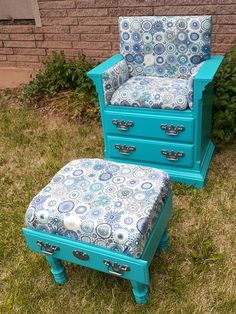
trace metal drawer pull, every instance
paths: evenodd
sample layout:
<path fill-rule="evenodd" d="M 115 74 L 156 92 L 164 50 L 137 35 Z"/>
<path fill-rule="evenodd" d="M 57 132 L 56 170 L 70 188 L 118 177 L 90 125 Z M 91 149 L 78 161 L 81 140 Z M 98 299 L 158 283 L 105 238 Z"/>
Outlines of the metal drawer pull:
<path fill-rule="evenodd" d="M 74 250 L 73 253 L 73 255 L 77 258 L 81 260 L 84 260 L 85 261 L 89 259 L 89 255 L 83 252 L 76 250 Z"/>
<path fill-rule="evenodd" d="M 37 244 L 41 249 L 41 253 L 48 255 L 52 255 L 56 252 L 54 251 L 58 251 L 61 249 L 58 246 L 49 244 L 47 243 L 44 244 L 43 242 L 38 240 L 37 243 Z"/>
<path fill-rule="evenodd" d="M 109 273 L 115 275 L 122 276 L 125 271 L 130 271 L 130 267 L 126 266 L 127 265 L 122 265 L 122 266 L 115 262 L 116 263 L 113 263 L 107 260 L 103 260 L 103 262 L 107 267 Z"/>
<path fill-rule="evenodd" d="M 116 119 L 113 119 L 112 122 L 112 124 L 116 126 L 118 130 L 125 131 L 129 130 L 129 128 L 134 126 L 135 125 L 134 122 L 130 121 L 127 121 L 127 122 L 123 120 L 120 121 Z"/>
<path fill-rule="evenodd" d="M 165 149 L 164 148 L 161 152 L 165 157 L 166 155 L 166 159 L 168 159 L 170 161 L 178 161 L 180 157 L 184 157 L 185 155 L 185 153 L 183 152 L 174 152 L 173 150 L 169 151 Z"/>
<path fill-rule="evenodd" d="M 166 134 L 172 136 L 177 136 L 180 132 L 184 132 L 185 131 L 185 127 L 181 125 L 180 126 L 176 126 L 172 124 L 169 126 L 166 124 L 161 124 L 160 128 L 165 131 Z"/>
<path fill-rule="evenodd" d="M 136 147 L 134 146 L 129 146 L 117 144 L 115 144 L 114 147 L 123 155 L 129 155 L 136 150 Z"/>

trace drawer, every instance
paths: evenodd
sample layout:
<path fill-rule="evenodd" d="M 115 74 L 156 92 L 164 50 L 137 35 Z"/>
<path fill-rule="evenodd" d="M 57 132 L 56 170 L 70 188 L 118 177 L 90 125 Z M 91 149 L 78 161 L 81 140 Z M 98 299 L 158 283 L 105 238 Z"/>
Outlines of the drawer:
<path fill-rule="evenodd" d="M 105 121 L 108 135 L 129 136 L 142 138 L 146 138 L 164 140 L 176 142 L 182 142 L 191 143 L 193 142 L 194 128 L 194 119 L 191 117 L 171 117 L 171 115 L 145 114 L 131 113 L 111 112 L 107 111 L 105 114 Z"/>
<path fill-rule="evenodd" d="M 193 145 L 187 144 L 180 144 L 168 142 L 154 141 L 141 139 L 122 137 L 118 137 L 108 136 L 108 145 L 107 150 L 108 154 L 108 158 L 115 159 L 121 159 L 140 162 L 144 162 L 158 164 L 156 163 L 163 164 L 172 166 L 191 167 L 193 164 Z"/>
<path fill-rule="evenodd" d="M 148 262 L 144 260 L 134 258 L 121 253 L 119 253 L 97 246 L 74 240 L 61 236 L 46 233 L 38 230 L 23 228 L 23 232 L 28 246 L 30 250 L 43 254 L 43 249 L 38 244 L 38 240 L 45 245 L 47 244 L 58 248 L 52 255 L 54 257 L 62 260 L 71 262 L 83 266 L 101 271 L 106 273 L 115 275 L 126 279 L 133 280 L 136 278 L 136 281 L 148 284 L 149 283 Z M 127 266 L 129 270 L 124 270 L 121 275 L 115 274 L 112 267 L 116 263 L 120 266 Z M 81 256 L 85 256 L 88 258 L 81 258 Z M 109 264 L 113 265 L 109 266 Z"/>

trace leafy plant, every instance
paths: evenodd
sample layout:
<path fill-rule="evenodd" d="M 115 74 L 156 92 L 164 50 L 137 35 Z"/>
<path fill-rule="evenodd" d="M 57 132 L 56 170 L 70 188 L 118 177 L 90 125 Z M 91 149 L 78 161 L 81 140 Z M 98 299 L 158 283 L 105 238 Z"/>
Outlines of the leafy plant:
<path fill-rule="evenodd" d="M 219 149 L 222 148 L 223 144 L 236 142 L 236 43 L 226 54 L 223 62 L 216 76 L 215 81 L 214 89 L 213 112 L 213 139 L 216 145 Z"/>
<path fill-rule="evenodd" d="M 212 238 L 208 235 L 206 229 L 204 234 L 202 231 L 196 234 L 192 235 L 191 244 L 191 250 L 190 254 L 193 265 L 197 268 L 194 270 L 196 270 L 200 272 L 206 270 L 212 265 L 216 263 L 221 262 L 223 261 L 224 257 L 223 253 L 217 252 L 216 247 L 213 242 Z"/>
<path fill-rule="evenodd" d="M 86 117 L 88 119 L 98 119 L 98 109 L 97 94 L 94 86 L 91 80 L 88 78 L 86 73 L 96 65 L 95 62 L 87 60 L 84 55 L 80 55 L 77 61 L 66 60 L 63 52 L 52 54 L 44 63 L 44 69 L 39 72 L 36 76 L 25 88 L 23 94 L 23 98 L 27 103 L 34 104 L 38 106 L 44 106 L 53 103 L 54 108 L 58 105 L 58 109 L 75 118 L 82 120 Z"/>

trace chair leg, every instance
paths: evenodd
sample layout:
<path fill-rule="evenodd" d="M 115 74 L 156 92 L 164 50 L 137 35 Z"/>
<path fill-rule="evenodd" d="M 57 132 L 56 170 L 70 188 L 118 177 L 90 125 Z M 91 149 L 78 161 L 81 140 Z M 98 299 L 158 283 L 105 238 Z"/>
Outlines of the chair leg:
<path fill-rule="evenodd" d="M 148 289 L 148 285 L 143 284 L 135 281 L 130 281 L 132 286 L 132 289 L 135 300 L 137 304 L 145 304 L 147 303 L 149 298 Z"/>
<path fill-rule="evenodd" d="M 163 234 L 160 242 L 158 248 L 159 250 L 166 251 L 168 248 L 169 243 L 168 230 L 166 229 Z"/>
<path fill-rule="evenodd" d="M 54 279 L 57 284 L 62 284 L 66 282 L 67 281 L 67 277 L 65 272 L 64 267 L 61 261 L 62 260 L 57 259 L 57 258 L 47 255 L 45 256 L 48 263 L 50 264 L 51 268 L 51 272 L 53 275 Z"/>

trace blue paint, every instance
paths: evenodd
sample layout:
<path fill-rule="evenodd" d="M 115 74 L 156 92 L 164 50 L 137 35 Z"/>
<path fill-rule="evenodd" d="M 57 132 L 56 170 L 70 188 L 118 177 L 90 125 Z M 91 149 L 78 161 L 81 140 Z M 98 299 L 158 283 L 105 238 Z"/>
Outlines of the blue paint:
<path fill-rule="evenodd" d="M 45 256 L 47 261 L 51 267 L 51 272 L 53 276 L 56 283 L 59 284 L 64 284 L 67 280 L 67 276 L 65 272 L 64 267 L 61 261 L 61 260 L 58 259 L 52 256 L 46 255 L 48 256 Z"/>
<path fill-rule="evenodd" d="M 157 222 L 154 227 L 146 246 L 145 246 L 141 259 L 146 260 L 147 260 L 149 265 L 151 264 L 152 260 L 157 249 L 158 248 L 163 249 L 163 240 L 166 244 L 165 249 L 168 246 L 167 233 L 168 222 L 170 218 L 173 209 L 172 206 L 172 196 L 171 194 L 166 202 L 165 207 L 165 208 L 162 212 Z"/>
<path fill-rule="evenodd" d="M 93 81 L 96 87 L 97 93 L 98 93 L 100 109 L 101 119 L 103 127 L 104 139 L 104 151 L 105 157 L 107 156 L 106 151 L 106 147 L 108 146 L 107 139 L 105 135 L 107 132 L 107 126 L 105 122 L 105 111 L 106 107 L 104 98 L 104 94 L 102 80 L 102 73 L 103 73 L 118 62 L 124 58 L 120 54 L 116 54 L 98 66 L 87 73 L 87 74 Z"/>
<path fill-rule="evenodd" d="M 102 73 L 118 62 L 123 58 L 119 53 L 88 73 L 88 75 L 93 81 L 96 87 L 99 97 L 100 108 L 102 120 L 105 148 L 104 154 L 105 158 L 113 161 L 137 164 L 158 168 L 168 172 L 173 180 L 200 188 L 204 186 L 207 172 L 214 150 L 214 146 L 211 141 L 212 90 L 213 86 L 212 82 L 217 71 L 223 60 L 223 56 L 213 56 L 208 60 L 206 60 L 194 79 L 194 97 L 193 110 L 186 110 L 182 111 L 144 108 L 136 108 L 117 106 L 105 105 L 102 83 Z M 181 125 L 185 127 L 185 131 L 175 136 L 167 135 L 161 128 L 161 124 L 180 126 Z M 167 161 L 161 153 L 162 149 L 173 150 L 176 152 L 184 152 L 185 156 L 177 161 Z M 128 156 L 121 155 L 114 147 L 114 144 L 118 144 L 132 146 L 136 146 L 136 151 Z M 134 126 L 125 131 L 118 130 L 111 121 L 118 119 L 120 121 L 130 121 L 134 122 Z"/>
<path fill-rule="evenodd" d="M 168 232 L 166 229 L 162 237 L 162 238 L 158 247 L 159 250 L 166 251 L 168 250 L 169 243 L 169 239 Z"/>
<path fill-rule="evenodd" d="M 165 141 L 176 142 L 193 143 L 194 125 L 193 117 L 189 117 L 187 113 L 186 118 L 184 113 L 189 111 L 184 111 L 181 117 L 175 114 L 163 117 L 162 115 L 156 115 L 154 110 L 151 110 L 151 112 L 146 112 L 145 109 L 138 109 L 137 108 L 138 112 L 124 112 L 124 109 L 119 107 L 115 107 L 114 110 L 108 110 L 105 116 L 105 122 L 107 125 L 107 132 L 108 136 L 112 135 L 119 136 L 123 136 L 137 138 L 144 138 Z M 168 125 L 168 126 L 172 124 L 181 126 L 184 122 L 185 132 L 180 132 L 178 136 L 171 136 L 166 133 L 165 130 L 161 129 L 161 125 Z M 130 121 L 134 123 L 134 126 L 129 128 L 128 131 L 120 130 L 111 122 L 117 119 L 120 121 Z M 144 114 L 147 126 L 145 127 L 143 122 Z"/>
<path fill-rule="evenodd" d="M 149 267 L 153 257 L 159 245 L 163 244 L 163 241 L 166 241 L 166 232 L 170 216 L 172 212 L 172 195 L 170 194 L 166 202 L 147 242 L 142 255 L 139 259 L 136 259 L 127 255 L 104 248 L 91 244 L 74 240 L 64 237 L 29 228 L 23 228 L 23 232 L 28 246 L 30 250 L 43 254 L 39 245 L 37 245 L 37 241 L 43 241 L 41 242 L 46 243 L 60 247 L 51 255 L 45 255 L 46 258 L 51 267 L 51 271 L 56 283 L 63 284 L 67 279 L 62 262 L 63 261 L 67 261 L 110 274 L 108 267 L 103 262 L 104 259 L 108 260 L 114 263 L 116 262 L 121 265 L 125 265 L 129 266 L 130 270 L 123 273 L 120 277 L 131 281 L 135 299 L 137 303 L 148 303 L 148 286 L 150 282 L 149 275 Z M 86 253 L 90 258 L 87 260 L 81 260 L 74 256 L 73 251 L 76 250 Z"/>
<path fill-rule="evenodd" d="M 186 153 L 184 157 L 180 157 L 174 164 L 184 167 L 192 167 L 193 163 L 193 144 L 183 144 L 175 143 L 171 142 L 167 144 L 166 142 L 162 141 L 156 141 L 144 139 L 140 139 L 125 137 L 119 138 L 121 137 L 108 136 L 108 153 L 112 160 L 118 160 L 126 163 L 127 157 L 126 155 L 122 155 L 115 147 L 116 144 L 120 144 L 129 146 L 133 146 L 137 149 L 129 154 L 129 161 L 133 161 L 147 163 L 153 167 L 157 167 L 157 165 L 165 165 L 172 166 L 173 162 L 168 160 L 161 152 L 164 149 L 169 151 L 173 150 L 182 152 Z"/>

